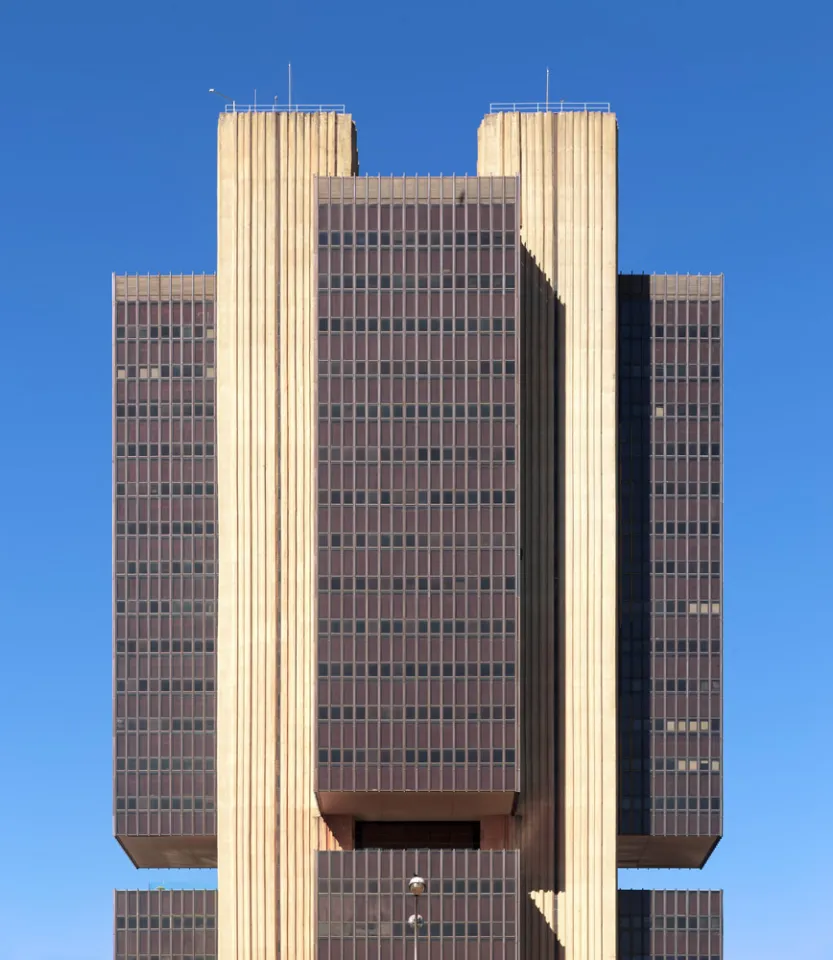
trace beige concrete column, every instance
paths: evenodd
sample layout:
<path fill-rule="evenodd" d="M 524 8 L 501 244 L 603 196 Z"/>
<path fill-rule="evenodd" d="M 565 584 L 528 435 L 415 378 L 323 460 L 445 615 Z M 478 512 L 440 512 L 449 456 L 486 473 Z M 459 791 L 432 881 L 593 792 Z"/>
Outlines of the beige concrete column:
<path fill-rule="evenodd" d="M 277 185 L 276 120 L 275 116 L 225 114 L 220 117 L 218 160 L 218 286 L 217 309 L 218 513 L 219 527 L 217 776 L 218 780 L 218 953 L 225 960 L 254 957 L 277 958 L 277 885 L 278 627 L 278 487 L 277 353 L 278 349 L 277 248 Z"/>
<path fill-rule="evenodd" d="M 314 792 L 314 703 L 316 679 L 317 583 L 316 461 L 317 457 L 317 289 L 314 179 L 318 175 L 349 176 L 355 173 L 352 119 L 334 114 L 310 115 L 280 115 L 279 239 L 280 327 L 280 548 L 281 660 L 280 683 L 281 713 L 280 774 L 280 950 L 284 960 L 315 960 L 315 850 L 323 848 L 318 832 L 327 833 L 319 819 Z"/>
<path fill-rule="evenodd" d="M 521 296 L 521 357 L 527 356 L 528 379 L 521 391 L 523 465 L 535 466 L 533 477 L 522 483 L 528 511 L 541 494 L 557 489 L 560 512 L 557 533 L 551 541 L 548 525 L 536 536 L 529 530 L 523 566 L 522 656 L 523 784 L 519 807 L 522 881 L 535 908 L 551 925 L 556 899 L 558 933 L 566 960 L 614 960 L 616 951 L 616 295 L 617 266 L 617 125 L 613 114 L 581 113 L 573 114 L 498 114 L 485 117 L 479 131 L 478 175 L 521 175 L 521 240 L 529 254 Z M 525 958 L 549 957 L 547 939 L 534 909 L 522 915 L 522 952 Z M 537 429 L 535 411 L 547 397 L 557 370 L 558 452 L 547 445 L 553 423 Z"/>
<path fill-rule="evenodd" d="M 218 142 L 218 279 L 217 316 L 219 561 L 218 688 L 218 931 L 220 960 L 268 960 L 275 957 L 314 958 L 314 850 L 333 842 L 322 831 L 313 792 L 313 702 L 315 667 L 315 298 L 314 176 L 350 174 L 355 170 L 353 124 L 346 115 L 222 114 Z"/>

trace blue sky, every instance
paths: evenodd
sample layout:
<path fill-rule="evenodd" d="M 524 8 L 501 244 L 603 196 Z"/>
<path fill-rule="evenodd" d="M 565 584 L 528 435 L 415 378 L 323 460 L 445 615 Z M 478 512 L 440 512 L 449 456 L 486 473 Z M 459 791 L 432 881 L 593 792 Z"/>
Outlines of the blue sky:
<path fill-rule="evenodd" d="M 736 960 L 828 960 L 833 954 L 833 870 L 831 710 L 831 471 L 831 161 L 833 126 L 829 46 L 833 8 L 819 3 L 658 2 L 497 4 L 344 2 L 130 2 L 7 0 L 0 14 L 0 355 L 4 360 L 0 386 L 0 620 L 4 652 L 0 720 L 0 960 L 110 960 L 112 888 L 144 885 L 110 835 L 110 272 L 212 272 L 215 265 L 215 122 L 220 101 L 205 92 L 213 85 L 243 101 L 286 96 L 286 63 L 292 61 L 296 102 L 345 102 L 356 118 L 363 172 L 474 173 L 477 123 L 492 101 L 541 100 L 549 66 L 552 99 L 612 101 L 620 120 L 620 268 L 627 272 L 726 272 L 726 837 L 704 872 L 621 877 L 624 885 L 724 887 L 726 891 L 726 956 Z"/>

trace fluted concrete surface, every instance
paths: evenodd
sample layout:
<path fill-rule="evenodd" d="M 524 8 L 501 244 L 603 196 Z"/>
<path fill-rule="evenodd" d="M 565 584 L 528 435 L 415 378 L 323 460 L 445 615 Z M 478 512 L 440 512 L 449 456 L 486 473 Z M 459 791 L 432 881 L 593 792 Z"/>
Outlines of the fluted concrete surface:
<path fill-rule="evenodd" d="M 566 960 L 614 960 L 616 952 L 616 288 L 617 266 L 617 128 L 615 115 L 598 113 L 532 114 L 509 113 L 486 116 L 479 130 L 478 175 L 521 175 L 521 238 L 529 257 L 521 299 L 521 339 L 527 343 L 527 381 L 522 388 L 522 416 L 536 421 L 526 432 L 526 458 L 539 463 L 523 493 L 528 513 L 537 500 L 555 493 L 559 504 L 558 528 L 528 529 L 523 566 L 527 608 L 522 615 L 523 791 L 520 801 L 521 878 L 531 904 L 522 916 L 522 954 L 526 959 L 552 955 L 545 925 L 553 924 L 556 900 L 558 933 Z M 555 392 L 554 422 L 548 421 L 550 389 Z"/>
<path fill-rule="evenodd" d="M 219 504 L 218 779 L 219 956 L 224 960 L 269 960 L 277 957 L 314 958 L 314 852 L 335 844 L 319 817 L 314 797 L 315 557 L 315 257 L 313 180 L 316 175 L 350 175 L 355 168 L 352 118 L 337 114 L 223 114 L 220 119 L 218 165 L 218 482 Z"/>

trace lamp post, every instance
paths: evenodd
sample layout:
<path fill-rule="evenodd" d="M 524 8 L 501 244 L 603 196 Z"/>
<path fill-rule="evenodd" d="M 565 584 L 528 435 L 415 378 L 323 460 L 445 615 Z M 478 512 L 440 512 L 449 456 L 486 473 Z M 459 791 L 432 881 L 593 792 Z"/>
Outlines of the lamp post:
<path fill-rule="evenodd" d="M 233 98 L 226 95 L 220 91 L 214 88 L 210 88 L 208 92 L 212 94 L 216 95 L 229 102 L 232 103 L 232 107 L 235 108 L 236 106 L 236 102 Z"/>
<path fill-rule="evenodd" d="M 426 891 L 426 882 L 421 876 L 415 876 L 408 882 L 408 890 L 414 897 L 414 913 L 408 918 L 408 924 L 413 927 L 414 933 L 414 960 L 418 960 L 418 936 L 419 930 L 424 924 L 424 919 L 418 912 L 419 897 Z"/>

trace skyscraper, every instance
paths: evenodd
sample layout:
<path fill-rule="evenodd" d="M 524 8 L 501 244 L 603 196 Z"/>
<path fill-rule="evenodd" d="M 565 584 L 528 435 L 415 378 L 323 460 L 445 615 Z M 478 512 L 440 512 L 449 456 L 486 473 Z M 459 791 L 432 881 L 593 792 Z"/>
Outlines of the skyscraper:
<path fill-rule="evenodd" d="M 218 277 L 115 277 L 115 835 L 138 867 L 218 865 L 218 892 L 117 894 L 116 956 L 327 959 L 420 957 L 593 960 L 722 956 L 720 894 L 617 891 L 617 866 L 702 866 L 721 836 L 721 397 L 722 277 L 617 277 L 617 124 L 605 105 L 558 105 L 558 112 L 515 105 L 489 113 L 479 128 L 477 177 L 360 177 L 354 125 L 344 113 L 231 108 L 219 118 Z M 414 901 L 407 890 L 412 874 L 423 876 L 426 890 Z"/>

